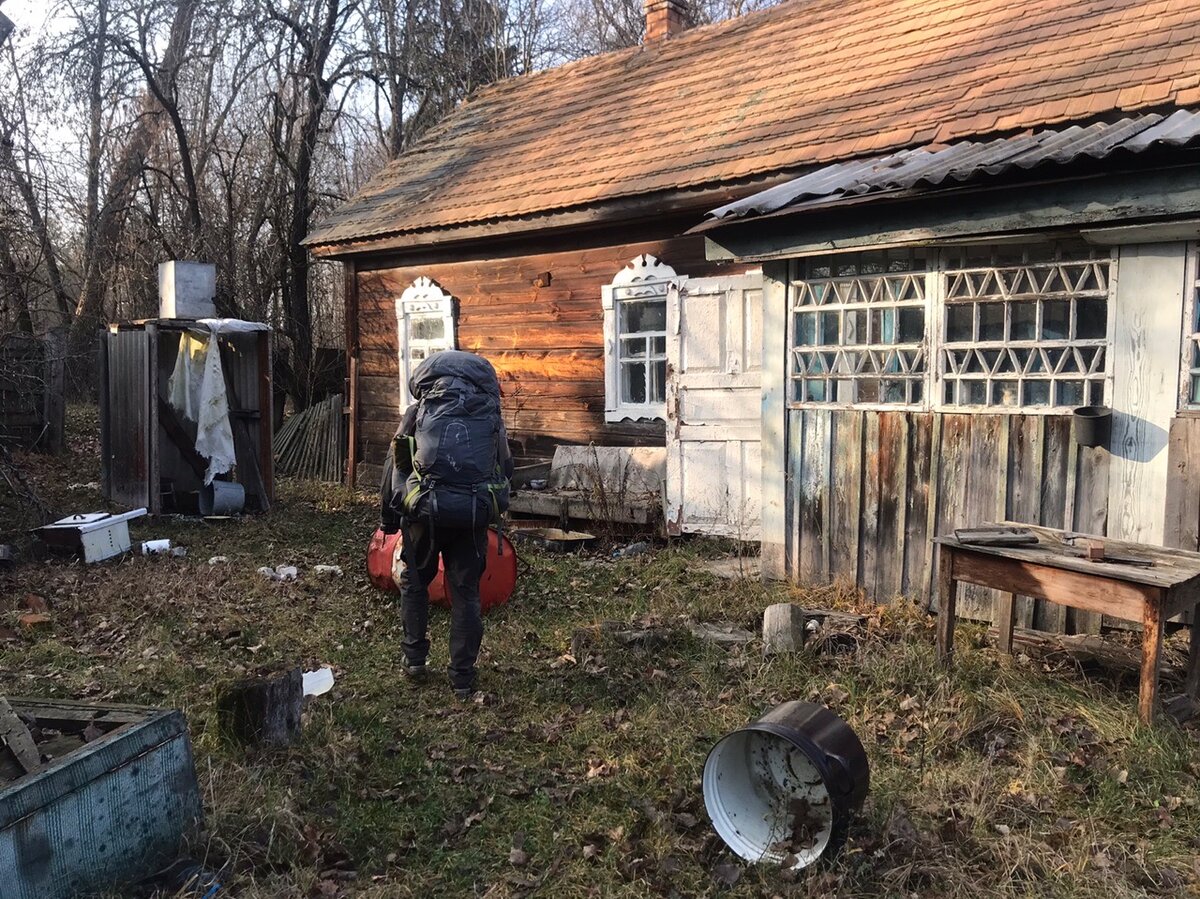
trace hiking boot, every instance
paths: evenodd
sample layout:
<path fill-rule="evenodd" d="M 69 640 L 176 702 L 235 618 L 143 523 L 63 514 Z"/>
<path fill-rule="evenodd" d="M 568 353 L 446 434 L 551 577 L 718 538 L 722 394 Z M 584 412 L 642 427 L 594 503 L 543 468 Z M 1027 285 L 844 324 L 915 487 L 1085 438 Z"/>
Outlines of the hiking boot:
<path fill-rule="evenodd" d="M 428 676 L 428 669 L 426 664 L 406 664 L 403 669 L 406 676 L 411 680 L 417 683 L 421 683 L 426 681 Z"/>
<path fill-rule="evenodd" d="M 470 687 L 464 688 L 454 688 L 453 691 L 456 700 L 461 703 L 469 702 L 472 698 L 475 692 L 474 688 Z"/>

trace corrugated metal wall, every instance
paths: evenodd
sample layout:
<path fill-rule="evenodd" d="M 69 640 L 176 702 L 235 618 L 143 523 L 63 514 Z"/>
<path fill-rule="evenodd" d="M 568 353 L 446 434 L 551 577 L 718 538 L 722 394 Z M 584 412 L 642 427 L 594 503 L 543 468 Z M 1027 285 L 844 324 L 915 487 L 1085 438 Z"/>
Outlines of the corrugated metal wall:
<path fill-rule="evenodd" d="M 1106 530 L 1110 453 L 1076 445 L 1070 416 L 966 414 L 809 409 L 789 410 L 788 558 L 792 576 L 801 583 L 821 583 L 841 578 L 857 584 L 869 597 L 884 603 L 904 594 L 935 605 L 933 572 L 937 556 L 929 541 L 958 527 L 1008 519 L 1102 535 Z M 1098 631 L 1101 622 L 1096 615 L 1021 597 L 1018 601 L 1017 626 L 1069 632 Z M 959 616 L 991 621 L 994 591 L 964 585 Z"/>
<path fill-rule="evenodd" d="M 106 473 L 107 497 L 113 502 L 133 507 L 149 506 L 151 463 L 149 397 L 151 372 L 150 367 L 150 337 L 145 330 L 112 331 L 105 335 L 107 382 L 103 454 L 103 467 Z"/>

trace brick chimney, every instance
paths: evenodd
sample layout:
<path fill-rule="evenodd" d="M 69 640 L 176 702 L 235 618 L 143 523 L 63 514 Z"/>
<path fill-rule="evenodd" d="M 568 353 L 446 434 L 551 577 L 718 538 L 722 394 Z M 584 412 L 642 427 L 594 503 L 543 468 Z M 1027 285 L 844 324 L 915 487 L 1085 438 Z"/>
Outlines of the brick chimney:
<path fill-rule="evenodd" d="M 651 44 L 668 38 L 685 30 L 690 24 L 686 0 L 644 0 L 645 24 L 644 44 Z"/>

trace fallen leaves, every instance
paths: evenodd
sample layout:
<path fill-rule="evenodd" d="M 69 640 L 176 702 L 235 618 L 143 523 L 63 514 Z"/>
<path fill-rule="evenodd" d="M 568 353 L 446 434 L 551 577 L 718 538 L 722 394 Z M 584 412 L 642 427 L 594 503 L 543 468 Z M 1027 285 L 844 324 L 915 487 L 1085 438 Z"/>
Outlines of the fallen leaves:
<path fill-rule="evenodd" d="M 597 778 L 604 778 L 612 776 L 619 770 L 619 764 L 616 762 L 610 762 L 595 758 L 587 760 L 587 765 L 586 778 L 590 779 Z"/>
<path fill-rule="evenodd" d="M 50 626 L 52 619 L 48 614 L 32 612 L 27 612 L 19 617 L 18 622 L 21 628 L 27 631 L 31 631 Z"/>

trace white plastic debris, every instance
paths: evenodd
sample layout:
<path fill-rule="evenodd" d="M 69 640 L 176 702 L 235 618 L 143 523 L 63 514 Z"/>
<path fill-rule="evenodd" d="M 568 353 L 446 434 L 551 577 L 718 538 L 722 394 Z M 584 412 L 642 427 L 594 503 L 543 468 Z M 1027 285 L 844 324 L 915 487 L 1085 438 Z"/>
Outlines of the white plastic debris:
<path fill-rule="evenodd" d="M 223 564 L 229 562 L 228 557 L 221 555 L 211 557 L 208 561 L 208 564 L 211 565 Z"/>
<path fill-rule="evenodd" d="M 177 558 L 182 558 L 187 556 L 187 549 L 182 546 L 175 546 L 170 549 L 170 556 Z"/>
<path fill-rule="evenodd" d="M 67 489 L 73 491 L 88 490 L 93 490 L 97 491 L 101 489 L 101 485 L 97 482 L 93 481 L 92 482 L 80 483 L 78 482 L 69 484 Z"/>
<path fill-rule="evenodd" d="M 303 695 L 308 696 L 322 695 L 330 690 L 334 683 L 334 676 L 331 668 L 326 666 L 316 670 L 302 673 L 302 681 Z"/>
<path fill-rule="evenodd" d="M 263 566 L 257 569 L 257 573 L 270 580 L 279 581 L 289 581 L 294 580 L 298 577 L 299 571 L 296 566 L 277 566 L 275 569 L 268 566 Z"/>
<path fill-rule="evenodd" d="M 155 540 L 143 541 L 141 545 L 141 551 L 143 555 L 159 554 L 168 553 L 171 549 L 171 543 L 170 539 L 159 539 Z"/>
<path fill-rule="evenodd" d="M 327 575 L 337 577 L 343 577 L 343 572 L 340 566 L 332 565 L 319 564 L 312 567 L 312 571 L 316 574 L 321 575 Z"/>

